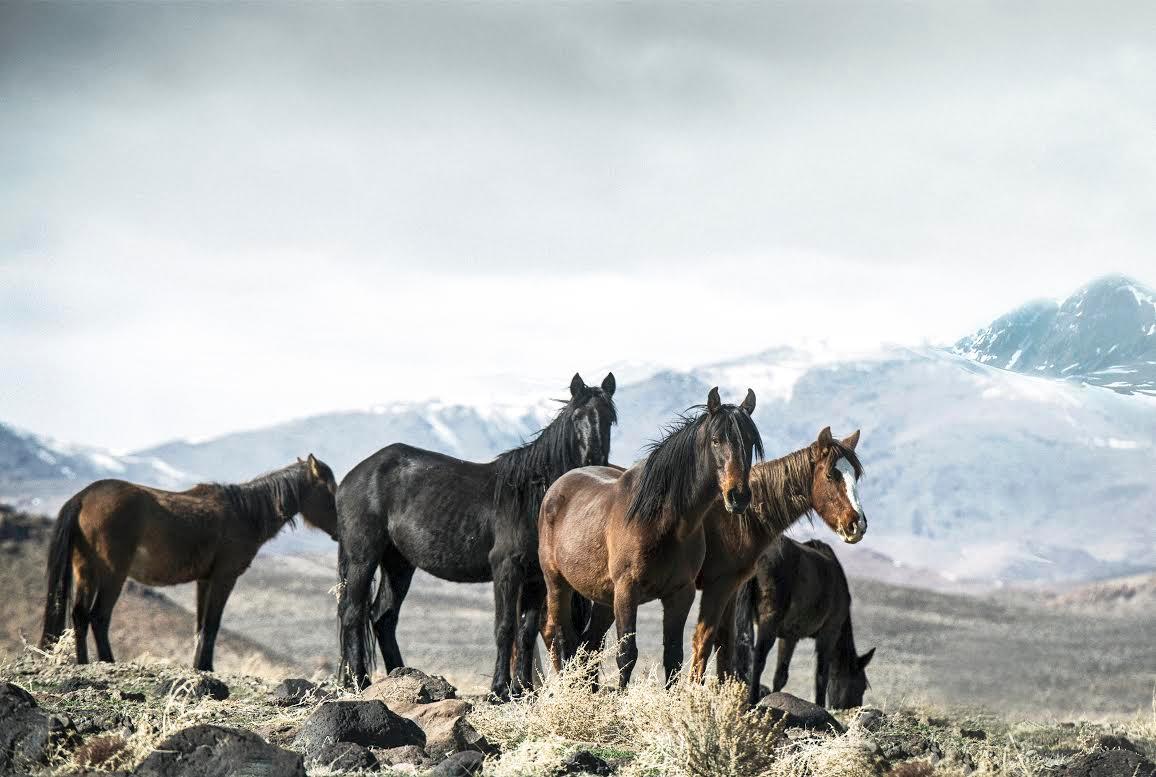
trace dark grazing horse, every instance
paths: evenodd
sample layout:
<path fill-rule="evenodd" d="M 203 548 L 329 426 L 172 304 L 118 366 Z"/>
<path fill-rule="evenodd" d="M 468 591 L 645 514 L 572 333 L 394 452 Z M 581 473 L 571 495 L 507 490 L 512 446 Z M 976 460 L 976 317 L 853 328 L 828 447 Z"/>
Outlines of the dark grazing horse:
<path fill-rule="evenodd" d="M 389 445 L 355 466 L 338 487 L 339 574 L 341 579 L 339 609 L 343 680 L 362 686 L 368 682 L 375 636 L 388 671 L 404 665 L 395 636 L 399 612 L 416 567 L 451 582 L 494 582 L 496 662 L 491 688 L 496 699 L 507 699 L 511 690 L 511 658 L 517 637 L 517 689 L 532 684 L 534 643 L 538 634 L 544 587 L 538 561 L 537 514 L 546 489 L 558 478 L 575 467 L 608 463 L 611 426 L 617 419 L 614 403 L 615 378 L 609 373 L 599 387 L 590 387 L 576 373 L 570 385 L 571 396 L 550 424 L 533 439 L 487 463 L 470 462 L 403 444 Z M 383 571 L 376 604 L 371 608 L 370 588 L 377 567 Z"/>
<path fill-rule="evenodd" d="M 625 471 L 615 467 L 587 467 L 565 474 L 547 491 L 539 520 L 539 558 L 547 589 L 547 619 L 543 636 L 556 669 L 576 651 L 579 637 L 569 610 L 575 593 L 594 602 L 583 641 L 596 633 L 599 643 L 613 620 L 619 637 L 618 662 L 620 688 L 627 684 L 637 658 L 635 635 L 638 605 L 658 598 L 663 604 L 663 662 L 668 684 L 682 665 L 682 632 L 695 596 L 695 582 L 705 554 L 702 522 L 719 496 L 729 513 L 743 513 L 751 500 L 749 477 L 754 453 L 762 457 L 762 441 L 751 417 L 756 397 L 750 389 L 741 406 L 722 404 L 716 387 L 709 392 L 707 403 L 669 429 L 663 439 L 653 445 L 647 457 Z"/>
<path fill-rule="evenodd" d="M 127 577 L 153 587 L 197 581 L 197 641 L 194 668 L 212 671 L 214 646 L 224 606 L 239 576 L 246 571 L 259 548 L 299 514 L 310 524 L 334 536 L 336 482 L 330 468 L 311 454 L 306 459 L 238 485 L 202 484 L 183 492 L 170 492 L 116 480 L 98 480 L 68 500 L 62 508 L 54 528 L 47 561 L 47 596 L 41 648 L 53 646 L 64 630 L 71 589 L 75 588 L 72 611 L 78 663 L 88 662 L 87 633 L 91 624 L 100 661 L 114 661 L 108 637 L 111 614 Z"/>
<path fill-rule="evenodd" d="M 758 689 L 767 654 L 777 636 L 780 641 L 772 690 L 779 691 L 787 682 L 790 662 L 798 639 L 814 638 L 816 654 L 815 704 L 841 709 L 861 706 L 868 685 L 865 670 L 875 652 L 874 648 L 861 656 L 856 652 L 851 619 L 851 598 L 845 574 L 831 547 L 818 539 L 800 543 L 784 536 L 759 559 L 756 574 L 745 587 L 738 606 L 738 630 L 749 641 L 752 629 L 752 619 L 757 617 L 758 629 L 751 682 L 753 688 Z"/>

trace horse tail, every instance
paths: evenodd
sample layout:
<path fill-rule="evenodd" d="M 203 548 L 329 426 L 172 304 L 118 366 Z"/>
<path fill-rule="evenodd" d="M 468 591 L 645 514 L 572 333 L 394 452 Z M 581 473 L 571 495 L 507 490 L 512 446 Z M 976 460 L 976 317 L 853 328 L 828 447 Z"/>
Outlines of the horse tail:
<path fill-rule="evenodd" d="M 47 649 L 53 646 L 65 629 L 67 610 L 72 588 L 72 565 L 71 560 L 74 536 L 83 502 L 83 492 L 70 498 L 60 510 L 54 527 L 47 558 L 47 593 L 42 635 L 40 642 L 41 649 Z"/>
<path fill-rule="evenodd" d="M 744 682 L 750 682 L 753 671 L 754 643 L 754 624 L 757 602 L 756 578 L 752 576 L 741 586 L 736 594 L 735 610 L 733 668 L 737 676 Z"/>

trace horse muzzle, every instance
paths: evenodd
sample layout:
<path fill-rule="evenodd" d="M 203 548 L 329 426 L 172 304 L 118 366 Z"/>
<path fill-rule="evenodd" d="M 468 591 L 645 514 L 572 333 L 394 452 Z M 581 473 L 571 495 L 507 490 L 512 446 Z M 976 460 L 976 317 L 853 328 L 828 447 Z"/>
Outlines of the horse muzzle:
<path fill-rule="evenodd" d="M 749 492 L 736 488 L 731 488 L 724 495 L 724 505 L 729 512 L 737 514 L 744 513 L 749 506 L 751 501 L 751 496 Z"/>
<path fill-rule="evenodd" d="M 860 514 L 857 520 L 849 532 L 842 529 L 838 532 L 840 536 L 846 544 L 855 544 L 862 540 L 865 535 L 867 528 L 867 521 L 864 514 Z"/>

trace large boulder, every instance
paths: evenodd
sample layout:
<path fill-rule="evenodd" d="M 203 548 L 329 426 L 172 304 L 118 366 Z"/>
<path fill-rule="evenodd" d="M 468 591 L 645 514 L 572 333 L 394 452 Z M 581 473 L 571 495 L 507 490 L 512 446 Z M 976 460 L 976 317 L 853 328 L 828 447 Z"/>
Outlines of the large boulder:
<path fill-rule="evenodd" d="M 845 727 L 824 708 L 784 692 L 775 692 L 769 694 L 759 701 L 757 708 L 766 710 L 773 721 L 777 722 L 785 717 L 787 728 L 800 728 L 818 731 L 833 731 L 840 734 L 845 733 Z"/>
<path fill-rule="evenodd" d="M 275 705 L 286 707 L 295 706 L 310 701 L 322 701 L 330 698 L 334 695 L 309 680 L 299 678 L 290 678 L 281 681 L 274 689 L 272 697 Z"/>
<path fill-rule="evenodd" d="M 134 772 L 135 777 L 230 777 L 234 775 L 265 775 L 281 777 L 306 777 L 302 755 L 270 744 L 254 733 L 244 730 L 212 725 L 197 725 L 179 731 L 164 739 Z"/>
<path fill-rule="evenodd" d="M 426 738 L 424 746 L 429 755 L 436 760 L 451 752 L 464 749 L 481 750 L 476 746 L 469 746 L 469 731 L 462 727 L 470 727 L 465 717 L 473 707 L 469 702 L 461 699 L 447 699 L 441 701 L 423 704 L 399 705 L 395 707 L 398 714 L 420 727 Z"/>
<path fill-rule="evenodd" d="M 1100 750 L 1078 756 L 1062 768 L 1058 773 L 1058 777 L 1156 777 L 1156 766 L 1142 755 L 1130 750 L 1114 749 L 1112 750 Z"/>
<path fill-rule="evenodd" d="M 456 688 L 442 677 L 428 675 L 413 667 L 399 667 L 391 671 L 388 676 L 372 684 L 363 691 L 361 697 L 367 699 L 378 699 L 395 709 L 398 704 L 424 704 L 457 698 Z"/>
<path fill-rule="evenodd" d="M 78 740 L 75 728 L 70 718 L 47 714 L 26 690 L 12 683 L 0 682 L 0 774 L 26 773 L 36 766 L 46 763 L 49 753 L 57 747 L 74 743 Z"/>
<path fill-rule="evenodd" d="M 418 724 L 393 712 L 380 700 L 340 700 L 324 702 L 305 722 L 292 747 L 311 755 L 328 743 L 349 742 L 368 747 L 389 748 L 407 745 L 426 746 L 426 736 Z"/>

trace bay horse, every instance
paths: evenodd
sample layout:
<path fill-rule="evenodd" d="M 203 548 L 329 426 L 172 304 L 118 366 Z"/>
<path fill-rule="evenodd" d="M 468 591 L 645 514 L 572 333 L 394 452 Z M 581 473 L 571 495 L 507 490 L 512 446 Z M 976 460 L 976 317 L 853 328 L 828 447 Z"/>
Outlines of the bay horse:
<path fill-rule="evenodd" d="M 752 618 L 758 616 L 758 638 L 755 644 L 751 685 L 756 696 L 767 655 L 776 637 L 780 639 L 772 690 L 778 691 L 787 684 L 790 661 L 799 638 L 814 638 L 816 655 L 815 704 L 843 709 L 861 706 L 868 685 L 865 670 L 875 652 L 874 648 L 861 656 L 856 652 L 851 619 L 851 598 L 845 574 L 831 547 L 818 539 L 800 543 L 788 537 L 783 537 L 759 559 L 756 575 L 747 584 L 739 609 L 739 628 L 750 636 Z"/>
<path fill-rule="evenodd" d="M 577 373 L 570 383 L 570 397 L 550 423 L 528 442 L 486 463 L 470 462 L 400 443 L 387 446 L 356 465 L 338 486 L 339 596 L 340 645 L 343 681 L 361 686 L 368 683 L 375 637 L 388 671 L 404 665 L 395 635 L 399 613 L 416 567 L 451 582 L 489 582 L 494 583 L 496 662 L 490 690 L 496 700 L 508 699 L 511 691 L 532 685 L 534 643 L 538 634 L 544 587 L 538 563 L 537 514 L 546 489 L 558 478 L 575 467 L 605 464 L 609 457 L 611 425 L 618 420 L 613 398 L 617 382 L 610 372 L 598 387 L 587 386 Z M 378 566 L 383 574 L 372 608 L 370 590 Z M 510 669 L 517 638 L 517 668 Z"/>
<path fill-rule="evenodd" d="M 706 549 L 702 528 L 704 518 L 720 495 L 727 512 L 742 513 L 751 502 L 749 479 L 753 452 L 762 457 L 762 442 L 752 418 L 756 397 L 750 389 L 740 406 L 722 404 L 717 387 L 712 389 L 701 412 L 683 417 L 652 445 L 646 458 L 625 471 L 614 467 L 586 467 L 561 476 L 544 496 L 539 523 L 539 559 L 546 583 L 547 618 L 543 637 L 556 669 L 575 652 L 578 637 L 570 611 L 574 592 L 594 603 L 585 633 L 604 634 L 612 619 L 617 626 L 619 687 L 626 687 L 638 656 L 635 635 L 638 605 L 659 598 L 663 605 L 663 664 L 668 684 L 680 668 L 683 659 L 682 632 L 695 595 L 695 583 Z"/>
<path fill-rule="evenodd" d="M 68 500 L 58 514 L 48 552 L 46 609 L 40 645 L 44 650 L 55 644 L 64 630 L 70 594 L 75 587 L 71 612 L 78 663 L 88 663 L 87 634 L 91 624 L 100 661 L 114 661 L 108 635 L 112 613 L 127 577 L 149 586 L 164 586 L 197 581 L 195 669 L 212 672 L 214 647 L 224 607 L 238 577 L 246 571 L 260 547 L 300 513 L 308 523 L 334 536 L 336 525 L 336 483 L 331 468 L 311 454 L 306 459 L 240 484 L 200 484 L 182 492 L 171 492 L 113 479 L 96 481 Z"/>

